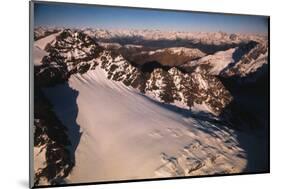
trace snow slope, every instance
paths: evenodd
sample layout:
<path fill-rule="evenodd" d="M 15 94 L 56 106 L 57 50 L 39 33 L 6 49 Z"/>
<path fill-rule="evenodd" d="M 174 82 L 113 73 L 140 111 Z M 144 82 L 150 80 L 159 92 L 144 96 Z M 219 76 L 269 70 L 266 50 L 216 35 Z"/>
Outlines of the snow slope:
<path fill-rule="evenodd" d="M 41 49 L 37 46 L 33 46 L 33 61 L 34 65 L 40 65 L 42 64 L 41 60 L 42 62 L 43 57 L 48 55 L 48 53 L 44 50 Z"/>
<path fill-rule="evenodd" d="M 161 103 L 155 101 L 141 94 L 134 89 L 126 86 L 119 82 L 108 80 L 104 71 L 98 65 L 95 70 L 91 70 L 82 75 L 78 74 L 72 75 L 68 82 L 69 86 L 74 90 L 78 91 L 78 96 L 76 100 L 78 111 L 76 120 L 82 134 L 79 143 L 75 152 L 76 164 L 67 180 L 71 183 L 101 181 L 153 178 L 177 176 L 202 175 L 221 173 L 234 173 L 243 171 L 247 163 L 244 150 L 240 148 L 234 131 L 220 126 L 216 126 L 210 122 L 199 119 L 189 116 L 184 116 Z M 66 126 L 70 127 L 69 120 L 73 118 L 73 111 L 75 104 L 69 104 L 65 95 L 69 95 L 65 89 L 66 84 L 61 84 L 54 87 L 44 89 L 44 92 L 53 105 L 56 113 L 61 120 Z"/>
<path fill-rule="evenodd" d="M 45 51 L 45 47 L 48 46 L 46 45 L 52 42 L 56 39 L 56 35 L 57 36 L 62 32 L 57 32 L 59 33 L 55 33 L 43 38 L 38 40 L 34 42 L 33 49 L 33 61 L 34 65 L 38 65 L 37 66 L 42 64 L 42 62 L 41 62 L 43 57 L 48 55 L 48 52 Z"/>
<path fill-rule="evenodd" d="M 201 58 L 198 60 L 193 61 L 188 64 L 193 65 L 199 65 L 206 64 L 212 66 L 211 71 L 210 69 L 209 74 L 214 75 L 219 75 L 221 71 L 225 68 L 230 64 L 234 62 L 233 58 L 233 54 L 237 48 L 231 48 L 231 49 L 224 51 L 220 51 L 212 55 L 205 56 Z"/>
<path fill-rule="evenodd" d="M 194 57 L 201 57 L 205 56 L 205 53 L 204 53 L 198 49 L 194 48 L 178 47 L 170 47 L 172 48 L 157 49 L 159 50 L 149 51 L 148 54 L 150 55 L 154 55 L 152 54 L 164 52 L 166 51 L 172 54 L 179 55 L 184 55 Z"/>
<path fill-rule="evenodd" d="M 34 46 L 37 47 L 42 50 L 45 50 L 45 48 L 47 45 L 48 44 L 55 40 L 56 39 L 56 35 L 57 36 L 62 32 L 58 32 L 53 34 L 52 34 L 48 36 L 38 40 L 34 42 Z"/>

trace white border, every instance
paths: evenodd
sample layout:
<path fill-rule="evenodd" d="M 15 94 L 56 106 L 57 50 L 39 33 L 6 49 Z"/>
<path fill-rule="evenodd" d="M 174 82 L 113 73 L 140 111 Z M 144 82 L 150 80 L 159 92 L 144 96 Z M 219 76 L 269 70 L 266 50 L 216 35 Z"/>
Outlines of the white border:
<path fill-rule="evenodd" d="M 0 157 L 1 167 L 0 175 L 1 181 L 1 188 L 28 188 L 28 130 L 29 114 L 28 110 L 29 106 L 29 65 L 29 53 L 28 49 L 29 39 L 28 20 L 29 16 L 27 0 L 1 1 L 1 15 L 0 42 L 1 61 L 0 65 L 1 71 L 0 75 L 1 87 L 0 108 L 1 106 L 1 129 L 0 135 L 1 153 Z M 83 188 L 108 189 L 124 189 L 133 187 L 137 189 L 142 189 L 147 187 L 167 189 L 174 188 L 218 188 L 228 189 L 247 188 L 269 188 L 280 185 L 280 177 L 281 163 L 280 137 L 281 129 L 279 116 L 281 91 L 280 85 L 281 77 L 280 73 L 281 69 L 280 52 L 281 38 L 281 27 L 280 22 L 281 18 L 281 14 L 279 2 L 275 0 L 257 0 L 253 1 L 249 0 L 168 0 L 107 0 L 67 0 L 68 2 L 89 3 L 111 5 L 121 5 L 125 6 L 188 10 L 254 14 L 267 15 L 271 15 L 271 174 L 242 176 L 202 178 L 190 179 L 146 182 L 83 186 Z M 70 189 L 74 187 L 66 187 Z"/>

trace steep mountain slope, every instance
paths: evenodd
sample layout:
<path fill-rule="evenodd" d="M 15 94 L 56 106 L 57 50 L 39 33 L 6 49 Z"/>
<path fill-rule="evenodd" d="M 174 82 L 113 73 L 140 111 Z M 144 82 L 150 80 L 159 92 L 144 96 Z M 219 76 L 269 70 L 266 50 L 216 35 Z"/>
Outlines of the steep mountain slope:
<path fill-rule="evenodd" d="M 90 69 L 94 69 L 96 65 L 101 64 L 101 68 L 107 72 L 107 78 L 116 81 L 122 81 L 125 85 L 134 87 L 143 93 L 148 94 L 162 102 L 179 104 L 181 107 L 185 107 L 189 106 L 190 108 L 196 104 L 203 104 L 208 106 L 213 113 L 218 114 L 231 100 L 231 96 L 224 88 L 220 81 L 214 77 L 209 75 L 205 75 L 200 73 L 184 74 L 176 68 L 166 70 L 161 68 L 152 70 L 148 72 L 132 65 L 120 55 L 104 50 L 90 38 L 86 35 L 82 33 L 73 32 L 69 30 L 65 30 L 51 43 L 46 48 L 50 55 L 43 58 L 44 65 L 40 67 L 41 71 L 37 73 L 43 77 L 55 77 L 57 75 L 52 72 L 51 76 L 49 72 L 42 71 L 42 68 L 52 70 L 55 72 L 59 69 L 63 74 L 56 80 L 66 77 L 70 74 L 78 73 L 84 73 Z M 173 51 L 173 53 L 182 53 L 182 51 L 177 52 Z"/>
<path fill-rule="evenodd" d="M 42 38 L 34 42 L 33 49 L 33 60 L 35 65 L 40 65 L 42 64 L 42 60 L 44 56 L 48 55 L 48 53 L 45 48 L 46 48 L 47 44 L 52 43 L 55 39 L 60 33 L 59 30 L 58 32 L 51 34 L 46 37 L 42 37 Z"/>
<path fill-rule="evenodd" d="M 46 46 L 49 44 L 54 43 L 56 38 L 61 32 L 58 32 L 54 33 L 38 40 L 34 43 L 34 46 L 42 50 L 46 50 Z"/>
<path fill-rule="evenodd" d="M 238 76 L 245 77 L 250 74 L 257 72 L 260 68 L 267 65 L 268 63 L 268 47 L 266 42 L 262 43 L 260 43 L 255 46 L 252 48 L 239 59 L 236 64 L 231 65 L 222 71 L 221 75 L 229 77 L 234 76 Z"/>
<path fill-rule="evenodd" d="M 239 146 L 233 130 L 225 128 L 217 123 L 216 125 L 211 122 L 193 118 L 190 113 L 183 114 L 178 112 L 173 105 L 165 105 L 143 95 L 137 90 L 120 82 L 107 79 L 107 72 L 99 65 L 93 70 L 91 70 L 84 74 L 75 74 L 70 77 L 69 82 L 70 87 L 79 92 L 77 103 L 79 110 L 77 118 L 77 122 L 80 127 L 82 134 L 79 144 L 75 153 L 76 161 L 76 165 L 68 178 L 68 182 L 79 182 L 102 181 L 126 179 L 151 178 L 192 175 L 210 174 L 221 173 L 234 173 L 241 172 L 245 167 L 246 163 L 244 151 Z M 45 93 L 55 106 L 55 110 L 60 117 L 61 121 L 66 124 L 71 117 L 66 110 L 71 109 L 64 96 L 65 92 L 64 85 L 56 85 L 58 86 L 45 89 Z M 61 113 L 64 109 L 65 115 Z M 207 118 L 211 119 L 212 115 Z"/>
<path fill-rule="evenodd" d="M 196 67 L 195 71 L 200 73 L 200 72 L 204 71 L 211 75 L 219 75 L 221 71 L 225 68 L 230 64 L 234 62 L 233 55 L 234 51 L 235 53 L 236 48 L 231 48 L 231 49 L 224 51 L 220 51 L 212 55 L 205 56 L 202 58 L 201 59 L 189 62 L 187 65 L 181 67 Z"/>

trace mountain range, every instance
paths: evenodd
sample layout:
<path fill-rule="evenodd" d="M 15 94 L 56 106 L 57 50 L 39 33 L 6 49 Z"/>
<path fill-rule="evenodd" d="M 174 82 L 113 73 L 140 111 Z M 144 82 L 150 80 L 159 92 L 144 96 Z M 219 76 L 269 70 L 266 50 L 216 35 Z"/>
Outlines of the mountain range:
<path fill-rule="evenodd" d="M 156 30 L 109 30 L 88 28 L 84 29 L 46 28 L 35 28 L 33 49 L 35 93 L 35 119 L 34 126 L 37 139 L 35 151 L 45 152 L 47 155 L 36 156 L 37 160 L 44 163 L 35 167 L 35 176 L 36 184 L 49 183 L 58 184 L 64 182 L 84 182 L 83 177 L 88 181 L 104 179 L 102 171 L 111 170 L 102 164 L 93 168 L 101 171 L 89 176 L 84 176 L 91 173 L 86 167 L 94 162 L 84 159 L 83 154 L 77 155 L 75 151 L 92 152 L 97 158 L 103 154 L 97 161 L 112 162 L 110 151 L 103 151 L 97 143 L 92 142 L 98 138 L 103 141 L 111 137 L 115 139 L 116 148 L 129 149 L 138 154 L 144 153 L 146 157 L 136 158 L 128 151 L 124 152 L 130 159 L 126 161 L 121 160 L 121 155 L 116 155 L 120 162 L 114 166 L 107 180 L 127 178 L 130 171 L 126 169 L 117 176 L 114 171 L 126 163 L 132 167 L 141 162 L 155 162 L 151 165 L 138 168 L 132 178 L 192 175 L 222 173 L 235 173 L 243 171 L 260 171 L 267 167 L 263 158 L 257 169 L 245 168 L 247 149 L 242 149 L 247 137 L 253 142 L 261 143 L 260 150 L 253 146 L 254 155 L 263 154 L 266 150 L 265 138 L 267 133 L 262 133 L 262 140 L 257 137 L 268 126 L 263 121 L 266 117 L 255 118 L 265 109 L 258 112 L 250 111 L 254 107 L 249 105 L 247 110 L 239 109 L 240 104 L 247 106 L 241 99 L 260 94 L 267 85 L 264 81 L 268 76 L 268 37 L 259 35 L 229 34 L 222 32 L 207 33 L 203 32 L 164 32 Z M 176 150 L 183 151 L 181 155 L 166 155 L 176 153 L 165 148 L 166 139 Z M 53 134 L 54 130 L 52 123 L 62 133 L 64 140 Z M 107 128 L 98 127 L 101 122 L 119 134 L 113 136 Z M 140 145 L 133 149 L 123 138 L 134 138 L 131 144 Z M 59 154 L 48 157 L 55 145 Z M 246 93 L 241 89 L 250 87 L 257 89 Z M 108 116 L 117 122 L 107 122 L 104 117 Z M 256 135 L 247 129 L 254 125 L 255 130 Z M 144 128 L 131 128 L 132 123 Z M 60 94 L 70 95 L 71 102 L 67 101 L 68 96 L 60 96 Z M 150 144 L 153 150 L 144 151 Z M 161 145 L 154 145 L 158 140 L 162 141 Z M 118 129 L 111 125 L 122 124 Z M 182 137 L 185 145 L 177 140 Z M 188 140 L 184 137 L 184 133 L 189 136 Z M 125 136 L 122 132 L 131 132 Z M 84 174 L 78 168 L 85 169 Z M 70 106 L 75 108 L 66 111 Z M 145 142 L 153 140 L 149 145 Z M 143 120 L 147 126 L 142 126 Z M 166 128 L 169 135 L 165 135 Z M 238 139 L 244 141 L 239 144 Z M 87 141 L 93 146 L 89 147 Z M 98 136 L 95 130 L 100 132 Z M 244 129 L 241 125 L 246 125 Z"/>

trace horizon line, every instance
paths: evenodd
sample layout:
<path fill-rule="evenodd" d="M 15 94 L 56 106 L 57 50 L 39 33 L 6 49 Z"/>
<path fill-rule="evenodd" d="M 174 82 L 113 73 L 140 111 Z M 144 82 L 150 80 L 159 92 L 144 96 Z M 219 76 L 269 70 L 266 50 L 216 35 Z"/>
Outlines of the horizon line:
<path fill-rule="evenodd" d="M 131 31 L 135 30 L 136 31 L 140 31 L 144 30 L 151 31 L 169 32 L 173 32 L 190 33 L 225 33 L 230 35 L 231 34 L 250 35 L 264 35 L 268 36 L 269 31 L 268 30 L 265 32 L 230 32 L 221 30 L 213 31 L 197 31 L 179 30 L 160 29 L 156 29 L 136 28 L 114 28 L 98 27 L 90 26 L 80 27 L 70 26 L 72 27 L 62 26 L 50 26 L 41 25 L 37 26 L 34 26 L 34 29 L 39 28 L 55 29 L 56 28 L 60 29 L 64 29 L 83 30 L 89 29 L 94 30 L 105 30 L 109 31 L 124 30 Z"/>

